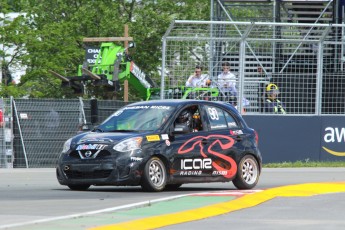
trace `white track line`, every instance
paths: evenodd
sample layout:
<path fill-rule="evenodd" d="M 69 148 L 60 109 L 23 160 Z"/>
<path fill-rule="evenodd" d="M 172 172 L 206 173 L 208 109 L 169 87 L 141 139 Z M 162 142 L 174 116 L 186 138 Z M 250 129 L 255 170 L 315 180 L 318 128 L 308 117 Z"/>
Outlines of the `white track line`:
<path fill-rule="evenodd" d="M 225 195 L 227 194 L 231 195 L 248 194 L 258 192 L 263 190 L 244 190 L 242 191 L 231 192 L 227 191 L 221 192 L 223 191 L 217 192 L 205 192 L 188 194 L 172 196 L 169 197 L 152 200 L 145 201 L 136 203 L 109 208 L 93 211 L 76 214 L 56 217 L 42 219 L 7 225 L 0 225 L 0 229 L 3 229 L 23 226 L 28 225 L 48 222 L 66 219 L 78 218 L 91 215 L 114 211 L 124 210 L 132 208 L 135 208 L 148 206 L 154 203 L 165 201 L 167 201 L 179 198 L 189 196 L 200 196 L 204 195 L 206 196 L 209 194 L 221 194 Z"/>
<path fill-rule="evenodd" d="M 145 201 L 131 204 L 119 206 L 111 208 L 104 209 L 93 211 L 76 214 L 63 216 L 48 218 L 43 219 L 24 222 L 20 223 L 5 225 L 0 225 L 0 229 L 3 229 L 17 227 L 26 225 L 35 224 L 53 221 L 66 219 L 75 218 L 91 215 L 108 212 L 115 211 L 123 210 L 132 208 L 143 207 L 151 205 L 152 203 L 156 203 L 158 202 L 171 200 L 191 195 L 192 194 L 186 194 L 184 195 L 180 195 L 163 198 L 152 200 Z"/>

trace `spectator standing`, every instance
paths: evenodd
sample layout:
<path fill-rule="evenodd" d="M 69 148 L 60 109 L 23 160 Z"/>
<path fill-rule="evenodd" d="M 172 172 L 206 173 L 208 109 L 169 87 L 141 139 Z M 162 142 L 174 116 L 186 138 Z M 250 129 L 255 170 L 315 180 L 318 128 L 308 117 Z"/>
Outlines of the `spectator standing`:
<path fill-rule="evenodd" d="M 284 104 L 276 97 L 278 96 L 280 92 L 278 86 L 274 84 L 270 83 L 272 84 L 268 84 L 266 88 L 266 93 L 267 97 L 265 102 L 264 104 L 265 112 L 267 113 L 282 114 L 286 114 L 286 110 Z"/>
<path fill-rule="evenodd" d="M 196 66 L 195 68 L 195 72 L 190 76 L 186 82 L 185 86 L 188 87 L 207 87 L 209 83 L 209 78 L 207 74 L 202 74 L 202 67 L 200 66 Z"/>
<path fill-rule="evenodd" d="M 218 86 L 219 88 L 225 95 L 230 96 L 237 97 L 236 80 L 236 76 L 232 73 L 230 71 L 230 66 L 229 62 L 226 62 L 222 63 L 222 73 L 219 74 L 217 78 Z"/>

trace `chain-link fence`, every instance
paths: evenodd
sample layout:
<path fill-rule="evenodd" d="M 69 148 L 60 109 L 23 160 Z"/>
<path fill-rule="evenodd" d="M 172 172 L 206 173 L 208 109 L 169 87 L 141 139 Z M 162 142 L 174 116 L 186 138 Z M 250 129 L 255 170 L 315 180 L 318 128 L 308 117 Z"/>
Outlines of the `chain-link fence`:
<path fill-rule="evenodd" d="M 80 106 L 79 100 L 67 100 L 45 99 L 15 99 L 13 103 L 14 119 L 13 123 L 14 145 L 14 167 L 33 167 L 37 168 L 42 167 L 50 167 L 55 165 L 63 144 L 68 138 L 76 134 L 81 117 L 79 108 Z"/>
<path fill-rule="evenodd" d="M 179 98 L 177 87 L 184 86 L 188 78 L 193 72 L 196 65 L 202 65 L 204 69 L 203 73 L 208 74 L 212 82 L 210 87 L 219 92 L 215 100 L 222 100 L 221 90 L 218 83 L 218 76 L 222 70 L 222 63 L 226 62 L 230 63 L 231 72 L 236 75 L 237 103 L 239 108 L 245 108 L 247 114 L 262 114 L 265 101 L 267 97 L 266 92 L 268 83 L 273 83 L 278 86 L 280 93 L 279 98 L 285 105 L 287 114 L 305 114 L 309 115 L 324 114 L 343 114 L 345 106 L 345 93 L 344 89 L 345 79 L 344 65 L 345 57 L 344 49 L 345 43 L 343 35 L 345 30 L 345 24 L 272 23 L 264 22 L 187 21 L 174 21 L 163 38 L 163 61 L 162 88 L 170 88 L 164 92 L 164 98 Z M 205 99 L 213 99 L 208 95 L 201 98 L 199 93 L 196 98 Z"/>
<path fill-rule="evenodd" d="M 71 99 L 67 100 L 61 99 L 1 99 L 0 104 L 0 168 L 9 168 L 13 167 L 20 168 L 25 167 L 30 168 L 55 167 L 64 142 L 69 138 L 75 135 L 82 129 L 82 125 L 89 124 L 91 128 L 100 123 L 119 108 L 129 103 L 118 101 L 89 100 L 75 99 Z"/>
<path fill-rule="evenodd" d="M 3 167 L 12 167 L 13 165 L 12 163 L 14 159 L 13 152 L 13 138 L 12 131 L 13 127 L 12 118 L 12 114 L 11 99 L 0 99 L 0 168 Z"/>

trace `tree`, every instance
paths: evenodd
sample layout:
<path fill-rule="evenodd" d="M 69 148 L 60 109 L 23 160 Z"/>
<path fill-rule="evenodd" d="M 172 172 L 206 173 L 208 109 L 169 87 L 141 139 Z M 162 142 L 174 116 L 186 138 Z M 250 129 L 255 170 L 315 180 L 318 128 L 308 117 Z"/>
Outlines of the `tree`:
<path fill-rule="evenodd" d="M 123 36 L 123 28 L 126 23 L 129 27 L 129 35 L 134 38 L 137 47 L 132 55 L 134 60 L 144 71 L 155 79 L 159 79 L 158 68 L 161 64 L 161 39 L 173 19 L 209 20 L 210 0 L 204 0 L 197 1 L 191 0 L 172 1 L 168 0 L 119 0 L 115 1 L 111 0 L 96 1 L 84 0 L 58 0 L 53 3 L 49 0 L 36 1 L 32 0 L 22 0 L 17 8 L 25 9 L 25 16 L 18 21 L 13 28 L 6 28 L 13 34 L 18 33 L 20 38 L 6 36 L 6 41 L 17 45 L 18 49 L 25 48 L 25 52 L 21 51 L 21 55 L 12 58 L 22 62 L 27 68 L 26 73 L 22 78 L 19 86 L 27 91 L 30 97 L 73 97 L 70 89 L 62 90 L 60 86 L 60 80 L 49 74 L 48 70 L 54 70 L 66 76 L 75 76 L 77 68 L 83 62 L 85 54 L 84 50 L 85 46 L 81 40 L 85 37 L 118 37 Z"/>
<path fill-rule="evenodd" d="M 15 69 L 20 68 L 21 65 L 20 58 L 25 50 L 22 45 L 23 38 L 20 32 L 23 19 L 21 15 L 14 17 L 13 11 L 20 10 L 19 5 L 15 2 L 8 0 L 0 0 L 0 73 L 2 88 L 1 86 L 0 95 L 3 96 L 8 94 L 5 93 L 7 85 L 11 84 L 13 79 L 12 78 L 11 69 Z M 11 91 L 19 91 L 13 94 L 23 96 L 18 92 L 23 92 L 15 87 L 11 87 L 14 89 Z"/>

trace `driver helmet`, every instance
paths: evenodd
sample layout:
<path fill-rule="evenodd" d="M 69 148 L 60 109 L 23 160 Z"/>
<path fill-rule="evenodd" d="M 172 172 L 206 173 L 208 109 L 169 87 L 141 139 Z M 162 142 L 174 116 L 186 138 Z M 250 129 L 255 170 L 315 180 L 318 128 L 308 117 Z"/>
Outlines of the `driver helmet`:
<path fill-rule="evenodd" d="M 185 110 L 181 112 L 178 117 L 177 120 L 178 123 L 187 125 L 189 127 L 191 126 L 192 120 L 192 115 L 190 111 L 186 110 Z"/>
<path fill-rule="evenodd" d="M 278 86 L 275 84 L 271 83 L 266 86 L 266 91 L 268 94 L 272 94 L 275 93 L 277 95 L 280 93 L 279 90 Z"/>

